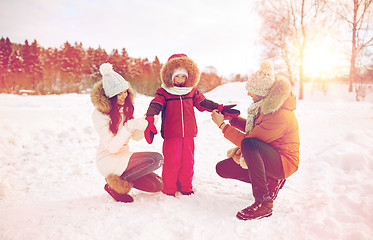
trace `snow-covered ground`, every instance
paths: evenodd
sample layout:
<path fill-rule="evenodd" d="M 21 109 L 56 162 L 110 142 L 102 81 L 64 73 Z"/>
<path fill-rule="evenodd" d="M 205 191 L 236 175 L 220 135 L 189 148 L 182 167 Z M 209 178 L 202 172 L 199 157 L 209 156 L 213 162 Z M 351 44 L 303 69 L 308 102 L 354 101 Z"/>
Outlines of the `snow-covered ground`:
<path fill-rule="evenodd" d="M 130 204 L 116 203 L 103 189 L 105 181 L 95 167 L 95 149 L 98 139 L 91 122 L 92 106 L 89 95 L 23 96 L 0 94 L 0 239 L 38 239 L 160 239 L 164 240 L 187 239 L 352 239 L 373 239 L 373 95 L 368 95 L 365 101 L 355 102 L 353 93 L 348 94 L 346 85 L 330 85 L 326 96 L 309 85 L 305 85 L 304 100 L 298 102 L 296 113 L 300 127 L 301 148 L 300 169 L 288 179 L 275 202 L 273 216 L 261 220 L 240 221 L 235 218 L 236 212 L 253 203 L 251 185 L 232 180 L 219 178 L 215 172 L 215 163 L 225 158 L 226 152 L 233 145 L 223 137 L 221 132 L 211 120 L 210 113 L 196 111 L 199 131 L 196 141 L 194 186 L 196 195 L 171 198 L 160 193 L 152 194 L 131 190 L 135 202 Z M 243 83 L 231 83 L 217 88 L 204 95 L 210 99 L 223 104 L 236 103 L 244 116 L 251 101 L 246 94 Z M 149 145 L 143 140 L 131 143 L 131 151 L 161 151 L 162 139 L 158 134 L 154 143 Z M 138 95 L 135 102 L 136 116 L 142 116 L 152 98 Z"/>

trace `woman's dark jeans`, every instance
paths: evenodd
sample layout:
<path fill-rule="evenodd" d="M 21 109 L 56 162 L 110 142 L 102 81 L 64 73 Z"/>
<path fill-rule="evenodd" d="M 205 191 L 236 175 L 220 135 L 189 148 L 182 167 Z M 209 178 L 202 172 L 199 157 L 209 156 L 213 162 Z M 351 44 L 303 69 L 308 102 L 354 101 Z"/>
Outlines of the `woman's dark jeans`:
<path fill-rule="evenodd" d="M 155 174 L 152 172 L 159 168 L 163 165 L 163 157 L 160 153 L 154 152 L 137 152 L 133 153 L 129 161 L 127 168 L 120 177 L 129 182 L 133 182 L 135 188 L 144 191 L 151 192 L 155 192 L 163 190 L 163 184 L 161 179 Z"/>
<path fill-rule="evenodd" d="M 216 171 L 218 175 L 224 178 L 228 178 L 235 179 L 249 183 L 252 183 L 252 189 L 254 197 L 257 202 L 263 202 L 270 199 L 267 184 L 267 176 L 278 179 L 281 179 L 285 178 L 281 157 L 279 153 L 270 145 L 262 141 L 252 138 L 244 138 L 241 143 L 241 152 L 249 169 L 244 169 L 231 158 L 226 159 L 220 162 L 216 166 Z"/>

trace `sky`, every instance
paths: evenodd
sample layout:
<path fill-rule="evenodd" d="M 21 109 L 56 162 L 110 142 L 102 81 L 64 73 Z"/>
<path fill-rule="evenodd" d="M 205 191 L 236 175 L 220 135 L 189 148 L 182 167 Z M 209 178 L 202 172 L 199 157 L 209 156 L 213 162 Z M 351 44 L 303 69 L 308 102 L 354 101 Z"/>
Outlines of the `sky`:
<path fill-rule="evenodd" d="M 260 51 L 256 43 L 260 26 L 260 20 L 255 11 L 255 0 L 200 0 L 176 1 L 166 0 L 152 1 L 138 0 L 134 1 L 126 0 L 24 0 L 0 0 L 0 37 L 9 37 L 10 41 L 16 43 L 23 43 L 26 39 L 31 43 L 35 38 L 41 47 L 45 48 L 52 47 L 61 47 L 66 40 L 71 43 L 80 42 L 86 47 L 103 48 L 109 53 L 114 49 L 126 48 L 130 57 L 137 58 L 147 58 L 152 62 L 156 55 L 162 63 L 166 62 L 169 56 L 175 53 L 184 53 L 194 60 L 202 70 L 207 66 L 213 66 L 218 69 L 218 74 L 227 76 L 232 73 L 248 74 L 259 67 Z"/>

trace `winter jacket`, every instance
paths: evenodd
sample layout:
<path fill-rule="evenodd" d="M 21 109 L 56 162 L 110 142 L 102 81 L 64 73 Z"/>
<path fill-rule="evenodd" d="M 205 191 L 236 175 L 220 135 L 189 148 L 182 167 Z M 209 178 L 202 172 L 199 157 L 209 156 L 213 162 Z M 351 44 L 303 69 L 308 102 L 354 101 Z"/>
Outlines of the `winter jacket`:
<path fill-rule="evenodd" d="M 162 87 L 157 90 L 154 98 L 151 102 L 147 111 L 146 116 L 152 116 L 157 115 L 162 112 L 161 136 L 165 139 L 176 137 L 195 137 L 198 131 L 195 117 L 194 108 L 195 107 L 200 111 L 216 109 L 218 104 L 206 99 L 203 94 L 198 91 L 195 87 L 199 81 L 199 70 L 196 64 L 192 60 L 187 57 L 178 57 L 167 62 L 161 70 L 161 75 Z M 188 77 L 185 83 L 184 87 L 175 87 L 172 78 L 172 74 L 174 70 L 181 67 L 184 68 L 188 71 Z"/>
<path fill-rule="evenodd" d="M 125 118 L 122 111 L 120 111 L 122 115 L 122 120 L 119 124 L 117 135 L 115 135 L 110 131 L 109 126 L 111 120 L 108 114 L 111 108 L 109 99 L 105 96 L 102 85 L 102 80 L 94 85 L 91 95 L 92 104 L 96 107 L 92 114 L 92 118 L 93 124 L 99 136 L 99 142 L 96 155 L 96 165 L 101 174 L 105 177 L 110 174 L 121 175 L 126 169 L 130 158 L 132 154 L 130 151 L 128 143 L 131 138 L 137 140 L 141 139 L 143 136 L 143 132 L 147 126 L 147 121 L 144 119 L 134 119 L 128 120 L 124 125 Z M 133 98 L 133 93 L 131 89 L 129 96 Z"/>
<path fill-rule="evenodd" d="M 299 161 L 299 143 L 300 145 L 298 123 L 295 115 L 293 111 L 296 109 L 296 97 L 291 91 L 290 83 L 287 79 L 280 76 L 276 76 L 276 81 L 270 90 L 268 95 L 264 98 L 263 103 L 259 110 L 259 112 L 255 118 L 253 130 L 246 135 L 244 132 L 245 130 L 246 120 L 241 117 L 234 118 L 230 122 L 231 125 L 226 125 L 223 130 L 224 136 L 234 144 L 240 147 L 242 140 L 247 137 L 252 138 L 256 138 L 269 144 L 278 151 L 281 157 L 286 179 L 298 169 Z"/>
<path fill-rule="evenodd" d="M 188 93 L 184 95 L 176 95 L 168 93 L 165 89 L 161 88 L 157 90 L 155 98 L 152 100 L 151 104 L 158 104 L 160 107 L 161 105 L 162 113 L 161 136 L 165 139 L 176 137 L 195 137 L 198 131 L 197 126 L 194 110 L 194 105 L 198 110 L 202 111 L 205 109 L 199 104 L 206 98 L 198 90 L 194 88 Z M 158 114 L 160 111 L 154 111 L 153 114 Z"/>

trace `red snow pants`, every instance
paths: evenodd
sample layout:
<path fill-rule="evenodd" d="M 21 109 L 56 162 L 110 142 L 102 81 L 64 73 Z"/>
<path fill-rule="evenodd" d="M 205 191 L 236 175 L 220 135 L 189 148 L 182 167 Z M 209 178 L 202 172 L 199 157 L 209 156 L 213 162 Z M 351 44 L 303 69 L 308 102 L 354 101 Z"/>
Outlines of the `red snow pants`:
<path fill-rule="evenodd" d="M 177 138 L 165 139 L 163 145 L 163 151 L 164 161 L 162 173 L 162 177 L 164 185 L 163 193 L 168 194 L 175 194 L 177 190 L 186 192 L 188 191 L 192 191 L 192 181 L 194 172 L 193 168 L 194 164 L 194 152 L 195 148 L 194 143 L 194 137 L 186 137 L 182 138 Z M 179 182 L 181 189 L 178 189 L 177 182 Z"/>

